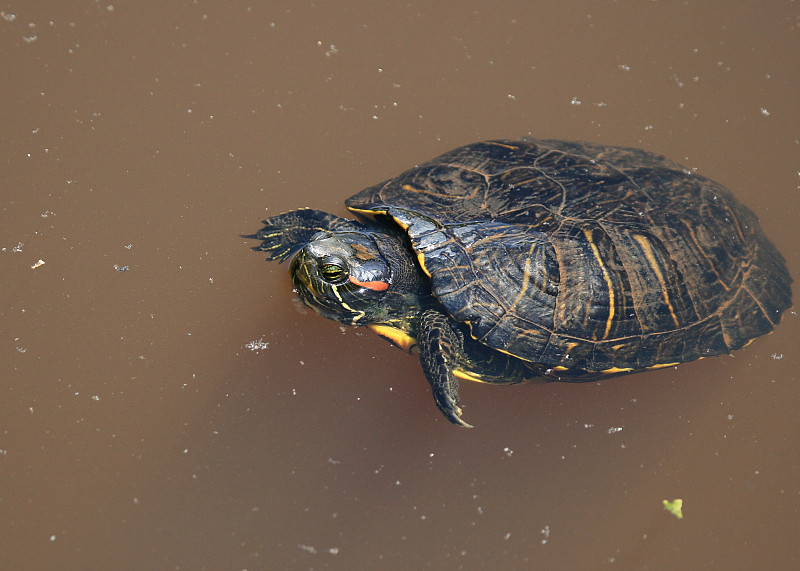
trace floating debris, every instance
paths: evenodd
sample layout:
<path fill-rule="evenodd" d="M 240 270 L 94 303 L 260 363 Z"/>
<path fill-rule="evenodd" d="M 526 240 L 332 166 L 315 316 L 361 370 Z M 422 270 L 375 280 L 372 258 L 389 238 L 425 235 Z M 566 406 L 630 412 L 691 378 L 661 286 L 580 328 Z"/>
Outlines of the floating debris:
<path fill-rule="evenodd" d="M 675 499 L 671 501 L 663 500 L 664 509 L 674 515 L 676 518 L 681 519 L 683 518 L 682 509 L 682 499 Z"/>
<path fill-rule="evenodd" d="M 269 346 L 269 342 L 265 342 L 262 338 L 248 342 L 245 347 L 251 350 L 256 352 L 267 349 Z"/>

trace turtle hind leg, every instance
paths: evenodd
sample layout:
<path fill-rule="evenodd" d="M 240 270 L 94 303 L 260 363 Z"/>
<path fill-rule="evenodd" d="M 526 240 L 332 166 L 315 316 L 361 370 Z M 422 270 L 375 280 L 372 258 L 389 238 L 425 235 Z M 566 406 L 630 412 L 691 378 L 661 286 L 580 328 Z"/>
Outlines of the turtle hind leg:
<path fill-rule="evenodd" d="M 255 234 L 240 236 L 244 238 L 261 240 L 261 244 L 251 249 L 265 252 L 269 261 L 275 260 L 284 261 L 306 245 L 314 234 L 321 231 L 357 231 L 362 229 L 361 225 L 354 221 L 343 219 L 328 213 L 311 209 L 299 209 L 262 220 L 265 226 Z"/>
<path fill-rule="evenodd" d="M 436 405 L 449 421 L 457 425 L 468 428 L 473 428 L 461 418 L 462 411 L 459 405 L 458 387 L 460 383 L 452 372 L 463 356 L 463 338 L 450 326 L 450 318 L 438 310 L 430 309 L 424 311 L 420 319 L 420 328 L 418 343 L 422 368 L 431 386 L 433 396 Z"/>

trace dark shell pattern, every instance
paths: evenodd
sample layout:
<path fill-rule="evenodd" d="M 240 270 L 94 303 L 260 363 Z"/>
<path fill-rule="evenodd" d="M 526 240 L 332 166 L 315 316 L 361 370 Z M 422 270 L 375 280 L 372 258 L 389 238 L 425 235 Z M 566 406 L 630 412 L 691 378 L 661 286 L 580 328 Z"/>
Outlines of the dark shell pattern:
<path fill-rule="evenodd" d="M 756 216 L 725 188 L 661 156 L 635 149 L 558 141 L 532 140 L 524 141 L 491 141 L 458 148 L 346 200 L 352 210 L 387 213 L 406 228 L 416 255 L 431 278 L 432 292 L 455 319 L 470 325 L 472 337 L 494 349 L 559 370 L 571 369 L 612 372 L 661 366 L 733 351 L 772 329 L 783 311 L 791 305 L 790 278 L 784 259 L 763 233 Z"/>

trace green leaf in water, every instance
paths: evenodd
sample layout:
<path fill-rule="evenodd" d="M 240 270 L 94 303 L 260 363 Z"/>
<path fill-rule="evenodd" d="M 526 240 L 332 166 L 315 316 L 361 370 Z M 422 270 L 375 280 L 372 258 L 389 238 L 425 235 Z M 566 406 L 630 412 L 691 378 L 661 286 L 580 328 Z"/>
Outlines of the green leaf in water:
<path fill-rule="evenodd" d="M 676 518 L 681 519 L 683 518 L 682 509 L 683 499 L 675 499 L 671 501 L 663 500 L 664 509 L 673 514 Z"/>

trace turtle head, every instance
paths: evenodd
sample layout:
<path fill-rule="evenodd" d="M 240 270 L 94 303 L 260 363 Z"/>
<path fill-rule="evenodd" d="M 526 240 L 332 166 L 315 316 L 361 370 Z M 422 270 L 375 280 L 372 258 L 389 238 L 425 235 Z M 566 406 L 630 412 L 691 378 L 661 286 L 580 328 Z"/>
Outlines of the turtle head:
<path fill-rule="evenodd" d="M 313 235 L 292 261 L 290 271 L 299 295 L 304 303 L 326 317 L 347 324 L 355 325 L 373 322 L 386 304 L 386 297 L 393 288 L 401 256 L 396 250 L 401 244 L 394 245 L 385 236 L 367 232 L 340 232 L 322 231 Z"/>

